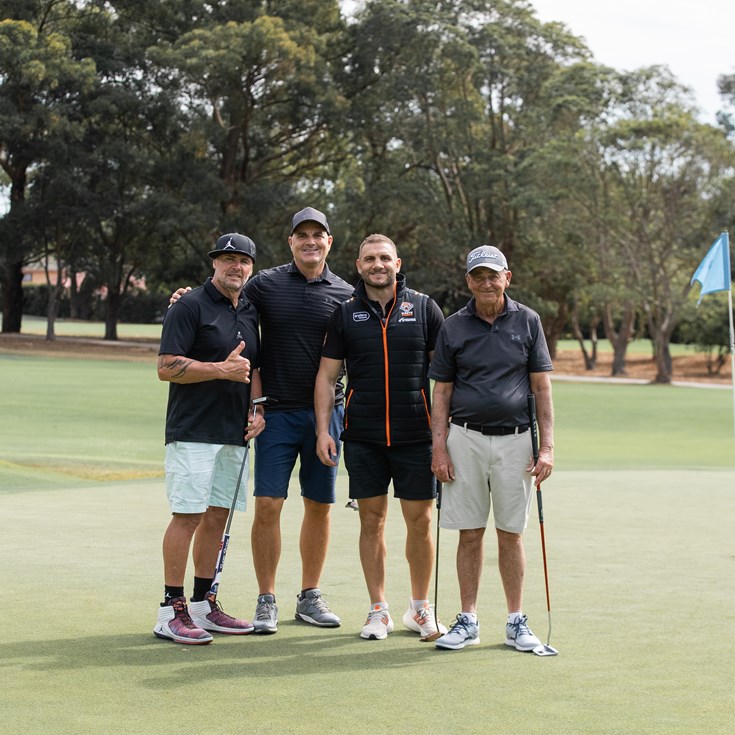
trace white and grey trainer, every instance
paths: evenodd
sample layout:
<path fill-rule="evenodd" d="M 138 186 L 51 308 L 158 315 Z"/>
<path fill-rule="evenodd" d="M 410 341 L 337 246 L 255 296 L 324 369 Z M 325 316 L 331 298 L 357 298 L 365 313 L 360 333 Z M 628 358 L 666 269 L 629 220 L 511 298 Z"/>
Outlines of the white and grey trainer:
<path fill-rule="evenodd" d="M 297 595 L 297 602 L 296 606 L 295 619 L 321 627 L 339 627 L 341 624 L 341 620 L 336 614 L 332 612 L 326 600 L 321 595 L 319 588 L 314 588 L 305 591 L 303 595 L 301 594 Z"/>
<path fill-rule="evenodd" d="M 278 609 L 275 603 L 275 596 L 272 594 L 261 594 L 258 598 L 256 606 L 255 616 L 252 622 L 254 629 L 254 633 L 265 634 L 273 634 L 277 632 L 278 626 Z"/>
<path fill-rule="evenodd" d="M 468 615 L 460 613 L 448 632 L 444 635 L 437 639 L 435 644 L 437 648 L 454 650 L 458 650 L 470 645 L 476 645 L 480 643 L 479 632 L 479 622 L 472 622 Z"/>
<path fill-rule="evenodd" d="M 527 624 L 527 615 L 517 614 L 509 619 L 506 625 L 506 639 L 505 644 L 514 647 L 520 651 L 531 651 L 536 647 L 541 645 L 541 641 L 533 634 Z"/>

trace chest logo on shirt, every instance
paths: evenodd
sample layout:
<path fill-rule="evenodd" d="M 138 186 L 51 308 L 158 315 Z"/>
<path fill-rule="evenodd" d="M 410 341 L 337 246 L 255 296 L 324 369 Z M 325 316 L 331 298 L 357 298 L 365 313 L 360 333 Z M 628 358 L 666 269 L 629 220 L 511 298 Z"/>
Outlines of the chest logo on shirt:
<path fill-rule="evenodd" d="M 511 341 L 513 341 L 522 342 L 521 335 L 516 333 L 512 333 L 511 336 Z"/>
<path fill-rule="evenodd" d="M 367 320 L 371 317 L 368 312 L 360 311 L 362 312 L 357 312 L 353 313 L 353 321 L 358 322 L 362 322 Z"/>
<path fill-rule="evenodd" d="M 399 311 L 400 315 L 398 321 L 401 322 L 417 322 L 414 313 L 414 303 L 403 301 L 399 306 Z"/>

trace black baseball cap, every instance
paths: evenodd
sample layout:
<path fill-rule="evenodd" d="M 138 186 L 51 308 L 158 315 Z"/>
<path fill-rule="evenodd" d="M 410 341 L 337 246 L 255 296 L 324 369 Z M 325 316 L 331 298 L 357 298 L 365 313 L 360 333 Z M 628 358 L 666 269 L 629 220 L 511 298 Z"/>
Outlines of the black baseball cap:
<path fill-rule="evenodd" d="M 325 215 L 320 211 L 311 207 L 308 207 L 301 210 L 294 215 L 292 221 L 291 233 L 292 235 L 297 226 L 306 221 L 312 221 L 317 223 L 323 227 L 330 236 L 331 234 L 330 229 Z"/>
<path fill-rule="evenodd" d="M 231 253 L 242 254 L 250 257 L 255 263 L 256 255 L 256 247 L 254 242 L 247 236 L 237 233 L 230 233 L 221 236 L 217 241 L 214 249 L 208 252 L 209 257 L 213 259 L 225 253 Z"/>

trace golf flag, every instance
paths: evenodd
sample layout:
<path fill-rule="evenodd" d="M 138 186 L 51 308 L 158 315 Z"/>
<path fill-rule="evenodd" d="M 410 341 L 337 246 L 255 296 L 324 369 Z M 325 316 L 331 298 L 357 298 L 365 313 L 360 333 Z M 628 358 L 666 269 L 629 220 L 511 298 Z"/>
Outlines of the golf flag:
<path fill-rule="evenodd" d="M 715 241 L 691 278 L 691 285 L 697 280 L 701 285 L 701 289 L 698 304 L 700 303 L 703 296 L 710 293 L 721 291 L 729 291 L 731 287 L 730 264 L 729 235 L 723 231 Z"/>
<path fill-rule="evenodd" d="M 691 278 L 691 285 L 697 280 L 701 285 L 700 297 L 697 303 L 701 302 L 703 296 L 709 293 L 724 291 L 728 291 L 728 309 L 731 371 L 733 404 L 733 427 L 735 431 L 735 326 L 733 316 L 733 308 L 730 261 L 729 234 L 725 231 L 717 238 Z"/>

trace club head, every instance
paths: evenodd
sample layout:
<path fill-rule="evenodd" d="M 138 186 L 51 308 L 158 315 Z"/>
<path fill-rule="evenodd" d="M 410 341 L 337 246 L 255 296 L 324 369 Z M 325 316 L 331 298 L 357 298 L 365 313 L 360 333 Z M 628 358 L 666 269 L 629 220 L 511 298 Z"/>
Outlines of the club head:
<path fill-rule="evenodd" d="M 421 642 L 432 642 L 436 640 L 440 637 L 441 637 L 442 633 L 438 631 L 437 631 L 427 636 L 419 638 Z"/>
<path fill-rule="evenodd" d="M 533 649 L 533 653 L 538 656 L 555 656 L 559 654 L 558 650 L 546 644 L 541 644 Z"/>

